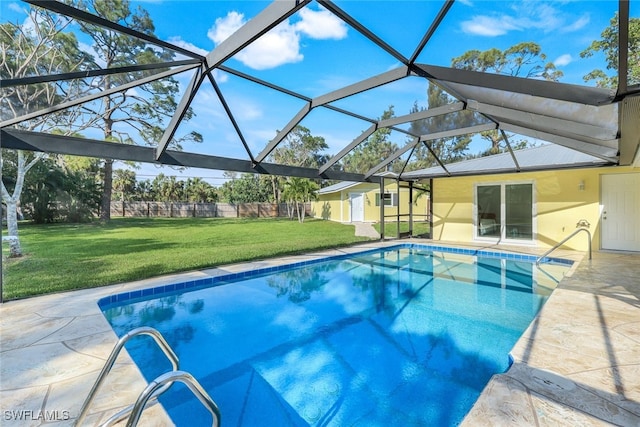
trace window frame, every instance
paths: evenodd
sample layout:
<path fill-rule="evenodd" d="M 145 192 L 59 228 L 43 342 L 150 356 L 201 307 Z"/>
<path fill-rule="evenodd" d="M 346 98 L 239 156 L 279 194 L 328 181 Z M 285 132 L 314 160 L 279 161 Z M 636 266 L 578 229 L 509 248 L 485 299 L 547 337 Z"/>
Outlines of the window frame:
<path fill-rule="evenodd" d="M 384 200 L 384 204 L 385 208 L 398 207 L 399 201 L 398 193 L 393 191 L 384 191 L 382 198 L 380 192 L 375 192 L 375 206 L 380 208 L 381 198 Z M 387 202 L 388 199 L 390 202 L 388 205 Z M 387 195 L 389 196 L 387 199 Z"/>
<path fill-rule="evenodd" d="M 537 210 L 536 187 L 534 180 L 528 180 L 516 181 L 511 180 L 507 181 L 491 181 L 473 184 L 473 204 L 472 208 L 473 236 L 474 241 L 515 244 L 522 245 L 537 245 Z M 510 185 L 531 185 L 531 239 L 518 238 L 510 237 L 505 225 L 507 220 L 506 215 L 506 187 Z M 479 234 L 479 225 L 480 221 L 478 209 L 478 188 L 485 186 L 500 186 L 500 224 L 497 224 L 500 228 L 499 236 L 487 236 Z"/>

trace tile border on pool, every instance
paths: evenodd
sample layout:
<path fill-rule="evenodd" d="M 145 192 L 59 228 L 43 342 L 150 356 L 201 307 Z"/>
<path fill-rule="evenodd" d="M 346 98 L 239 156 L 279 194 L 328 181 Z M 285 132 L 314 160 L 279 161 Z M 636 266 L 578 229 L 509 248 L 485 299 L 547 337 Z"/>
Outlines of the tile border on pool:
<path fill-rule="evenodd" d="M 539 257 L 532 255 L 477 249 L 471 249 L 427 244 L 403 243 L 382 248 L 368 249 L 363 251 L 330 256 L 275 266 L 262 268 L 183 282 L 176 283 L 116 294 L 101 298 L 97 303 L 101 311 L 108 309 L 113 305 L 119 306 L 121 302 L 137 299 L 145 299 L 150 296 L 166 295 L 188 289 L 203 288 L 239 279 L 254 277 L 281 271 L 289 270 L 328 261 L 337 260 L 398 249 L 417 249 L 441 252 L 519 261 L 535 262 Z M 545 257 L 540 263 L 556 263 L 568 265 L 572 265 L 575 261 L 566 259 Z"/>

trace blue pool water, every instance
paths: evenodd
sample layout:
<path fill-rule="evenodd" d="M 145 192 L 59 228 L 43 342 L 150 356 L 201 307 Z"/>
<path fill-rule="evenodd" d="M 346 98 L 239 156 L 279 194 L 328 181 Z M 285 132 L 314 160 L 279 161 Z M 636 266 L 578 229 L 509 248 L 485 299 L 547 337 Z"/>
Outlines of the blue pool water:
<path fill-rule="evenodd" d="M 221 408 L 223 426 L 452 426 L 460 423 L 492 376 L 509 368 L 509 352 L 570 265 L 549 263 L 537 268 L 532 257 L 485 253 L 479 257 L 466 250 L 409 245 L 400 246 L 299 265 L 180 284 L 110 297 L 100 302 L 104 314 L 119 336 L 140 325 L 158 328 L 178 354 L 181 368 L 193 374 Z M 176 384 L 160 400 L 177 426 L 211 425 L 210 415 L 182 384 Z M 148 381 L 170 369 L 170 364 L 148 337 L 139 337 L 126 346 L 128 351 Z"/>

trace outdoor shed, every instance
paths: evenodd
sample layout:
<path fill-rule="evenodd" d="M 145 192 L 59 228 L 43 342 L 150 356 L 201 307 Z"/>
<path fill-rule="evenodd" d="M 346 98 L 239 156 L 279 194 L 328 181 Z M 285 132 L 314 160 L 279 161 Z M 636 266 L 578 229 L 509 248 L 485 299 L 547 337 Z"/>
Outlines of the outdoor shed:
<path fill-rule="evenodd" d="M 380 222 L 380 207 L 382 202 L 384 206 L 385 216 L 401 215 L 401 221 L 409 221 L 410 190 L 407 183 L 401 183 L 399 187 L 395 179 L 385 179 L 385 192 L 381 198 L 380 185 L 376 183 L 366 183 L 345 181 L 321 189 L 318 193 L 318 200 L 312 202 L 312 215 L 318 218 L 345 223 L 358 222 Z M 412 211 L 415 220 L 423 221 L 428 213 L 428 193 L 415 187 L 411 193 L 412 199 Z"/>

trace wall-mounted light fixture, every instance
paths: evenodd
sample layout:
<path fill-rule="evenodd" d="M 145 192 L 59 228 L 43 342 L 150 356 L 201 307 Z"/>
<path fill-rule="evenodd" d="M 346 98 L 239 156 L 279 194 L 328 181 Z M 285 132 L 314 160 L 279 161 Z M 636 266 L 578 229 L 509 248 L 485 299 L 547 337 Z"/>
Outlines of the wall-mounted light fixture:
<path fill-rule="evenodd" d="M 585 181 L 583 180 L 581 180 L 578 185 L 579 192 L 580 191 L 584 191 L 585 189 Z"/>

